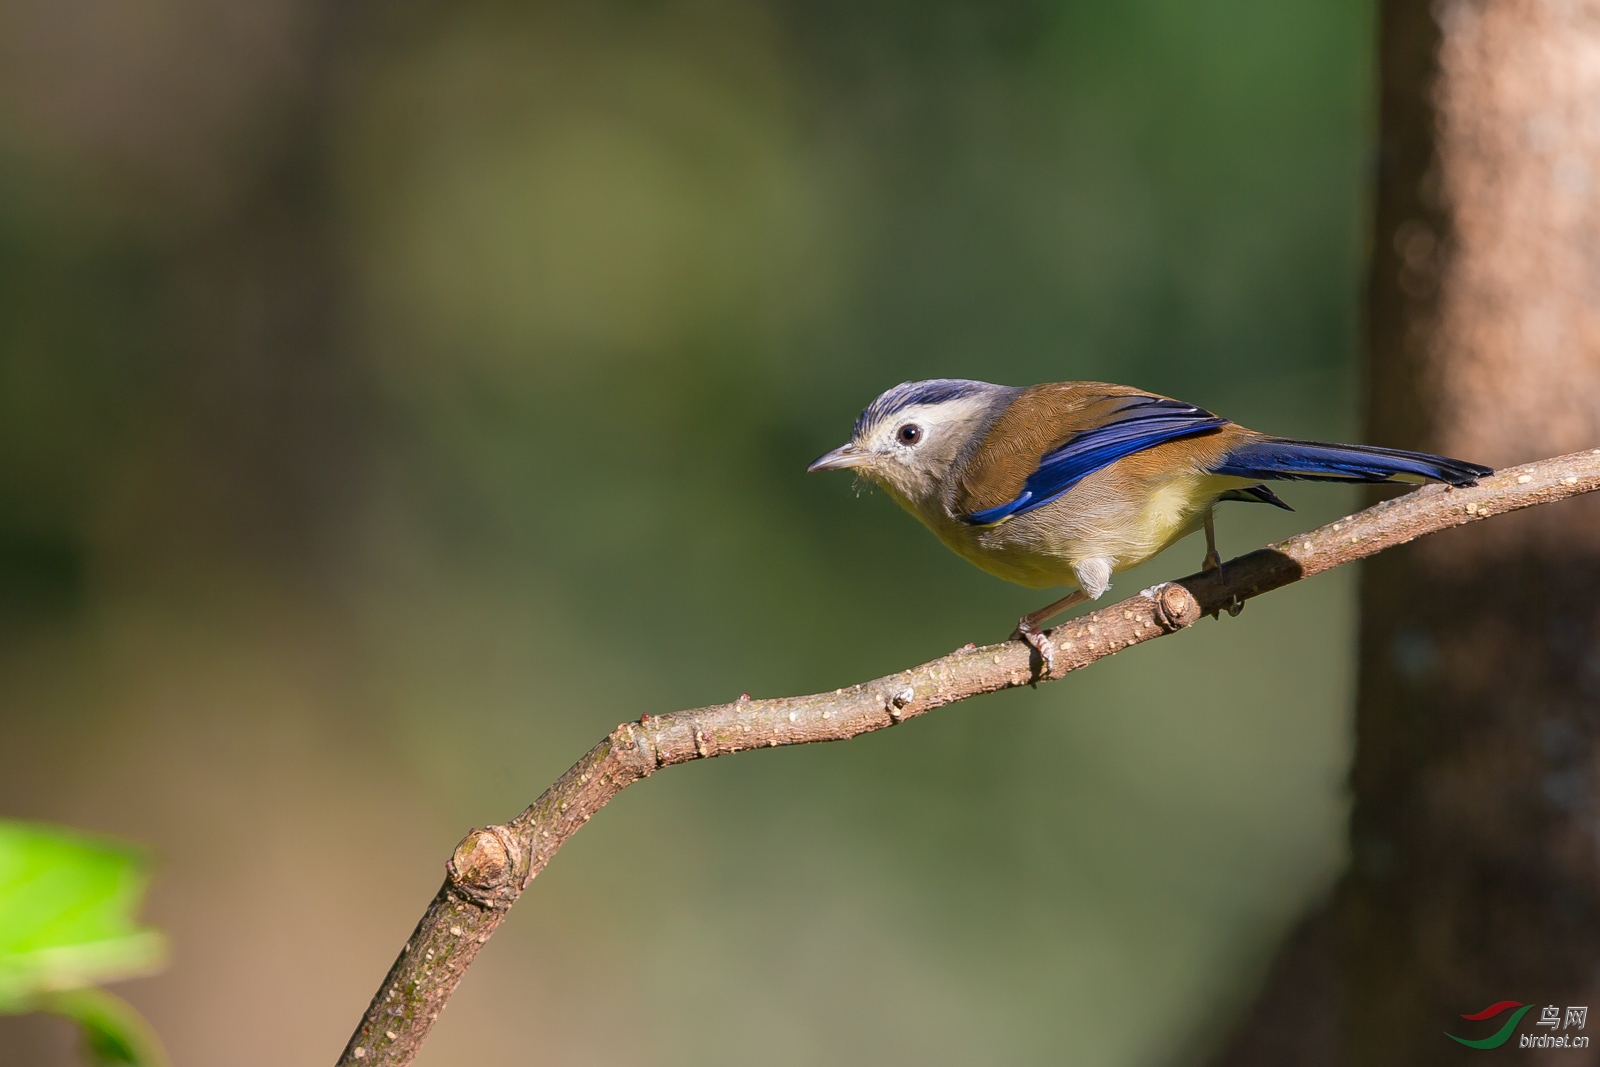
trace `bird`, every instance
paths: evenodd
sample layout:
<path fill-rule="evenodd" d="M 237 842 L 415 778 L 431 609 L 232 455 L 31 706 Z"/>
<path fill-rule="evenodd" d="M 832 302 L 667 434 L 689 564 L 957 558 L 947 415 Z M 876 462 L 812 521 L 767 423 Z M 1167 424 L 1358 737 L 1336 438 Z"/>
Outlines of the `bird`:
<path fill-rule="evenodd" d="M 807 472 L 850 470 L 876 484 L 955 553 L 992 575 L 1030 588 L 1073 587 L 1065 596 L 1021 617 L 1012 636 L 1030 645 L 1047 671 L 1054 668 L 1055 648 L 1042 628 L 1046 621 L 1078 603 L 1103 597 L 1114 575 L 1145 562 L 1188 534 L 1204 529 L 1207 544 L 1202 570 L 1221 569 L 1212 512 L 1221 501 L 1255 502 L 1292 510 L 1264 482 L 1278 480 L 1369 483 L 1442 483 L 1463 488 L 1494 472 L 1488 467 L 1438 455 L 1365 445 L 1328 443 L 1271 436 L 1246 428 L 1194 405 L 1128 386 L 1086 380 L 1015 387 L 961 378 L 904 382 L 880 394 L 858 415 L 848 442 L 813 460 Z"/>

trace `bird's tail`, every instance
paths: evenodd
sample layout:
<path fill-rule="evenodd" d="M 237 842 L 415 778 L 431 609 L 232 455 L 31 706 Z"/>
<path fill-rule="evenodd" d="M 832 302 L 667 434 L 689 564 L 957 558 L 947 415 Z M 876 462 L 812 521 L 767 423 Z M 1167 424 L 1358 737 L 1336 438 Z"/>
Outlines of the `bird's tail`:
<path fill-rule="evenodd" d="M 1442 456 L 1373 446 L 1334 444 L 1268 437 L 1251 440 L 1228 452 L 1212 473 L 1253 479 L 1352 482 L 1417 482 L 1440 481 L 1459 487 L 1475 485 L 1478 479 L 1494 473 L 1491 468 Z"/>

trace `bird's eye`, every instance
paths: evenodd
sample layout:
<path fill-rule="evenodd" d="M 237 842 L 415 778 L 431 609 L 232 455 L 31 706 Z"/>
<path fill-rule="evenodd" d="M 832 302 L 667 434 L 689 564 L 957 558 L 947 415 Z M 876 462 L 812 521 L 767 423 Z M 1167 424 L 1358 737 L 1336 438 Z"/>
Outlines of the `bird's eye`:
<path fill-rule="evenodd" d="M 923 435 L 923 431 L 921 427 L 915 424 L 908 423 L 899 428 L 897 436 L 900 442 L 909 445 L 913 445 L 920 441 Z"/>

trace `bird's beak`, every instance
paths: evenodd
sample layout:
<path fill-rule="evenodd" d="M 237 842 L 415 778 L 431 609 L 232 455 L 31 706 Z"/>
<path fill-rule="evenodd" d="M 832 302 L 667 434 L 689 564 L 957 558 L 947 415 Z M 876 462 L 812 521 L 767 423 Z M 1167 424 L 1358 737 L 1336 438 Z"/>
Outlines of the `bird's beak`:
<path fill-rule="evenodd" d="M 807 472 L 813 472 L 854 468 L 866 464 L 871 458 L 871 453 L 858 447 L 852 443 L 847 443 L 819 457 L 807 467 Z"/>

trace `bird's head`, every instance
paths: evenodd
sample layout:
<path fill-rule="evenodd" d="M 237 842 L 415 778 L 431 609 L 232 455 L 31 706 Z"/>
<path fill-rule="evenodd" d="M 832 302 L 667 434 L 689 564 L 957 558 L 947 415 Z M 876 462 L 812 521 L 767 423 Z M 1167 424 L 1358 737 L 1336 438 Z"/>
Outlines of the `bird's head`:
<path fill-rule="evenodd" d="M 936 495 L 953 463 L 1018 390 L 983 382 L 958 379 L 939 379 L 899 384 L 880 395 L 857 418 L 850 442 L 817 458 L 807 471 L 851 469 L 884 487 L 905 504 L 920 507 Z"/>

